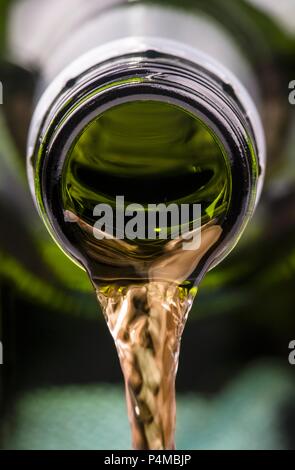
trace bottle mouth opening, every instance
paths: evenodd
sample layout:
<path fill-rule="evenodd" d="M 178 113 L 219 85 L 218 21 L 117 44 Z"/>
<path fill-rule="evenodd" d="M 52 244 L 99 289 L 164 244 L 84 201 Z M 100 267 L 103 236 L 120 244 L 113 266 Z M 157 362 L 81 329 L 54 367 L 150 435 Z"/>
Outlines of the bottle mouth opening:
<path fill-rule="evenodd" d="M 86 125 L 74 141 L 66 157 L 61 177 L 62 204 L 70 210 L 77 211 L 81 205 L 85 208 L 83 216 L 89 223 L 93 222 L 93 208 L 99 203 L 108 203 L 111 207 L 115 207 L 116 197 L 124 197 L 125 205 L 134 204 L 141 204 L 146 212 L 150 204 L 193 204 L 199 202 L 202 206 L 202 225 L 208 222 L 219 214 L 227 211 L 227 198 L 231 190 L 231 174 L 222 144 L 208 127 L 200 119 L 168 101 L 146 97 L 144 99 L 128 100 L 109 108 Z"/>
<path fill-rule="evenodd" d="M 184 123 L 177 125 L 177 119 L 184 120 L 189 129 L 186 139 L 194 139 L 193 130 L 198 124 L 205 137 L 211 141 L 211 150 L 219 153 L 220 157 L 219 161 L 230 181 L 230 196 L 223 222 L 224 234 L 219 242 L 219 254 L 211 252 L 202 262 L 204 272 L 224 258 L 236 243 L 253 211 L 257 195 L 257 182 L 259 175 L 258 161 L 256 144 L 251 123 L 245 115 L 244 107 L 232 90 L 224 86 L 224 82 L 202 66 L 165 54 L 150 50 L 143 54 L 131 54 L 112 59 L 67 82 L 55 99 L 36 133 L 37 138 L 31 161 L 34 171 L 33 191 L 40 211 L 49 230 L 62 249 L 70 247 L 70 256 L 79 263 L 79 254 L 71 244 L 70 235 L 65 242 L 65 234 L 68 230 L 61 201 L 68 197 L 68 188 L 62 183 L 64 171 L 71 160 L 69 156 L 78 151 L 79 146 L 93 131 L 93 126 L 102 124 L 102 119 L 121 119 L 121 124 L 116 128 L 127 144 L 132 147 L 132 141 L 137 140 L 137 146 L 148 154 L 149 144 L 148 139 L 156 129 L 156 120 L 148 116 L 148 106 L 158 107 L 158 111 L 151 114 L 160 119 L 160 113 L 166 113 L 167 121 L 158 136 L 164 146 L 168 136 L 171 141 L 171 153 L 176 151 L 173 140 L 178 134 L 184 139 Z M 136 120 L 136 108 L 131 115 L 132 126 L 123 117 L 130 107 L 145 106 L 145 112 Z M 204 173 L 199 184 L 204 186 L 213 176 L 209 171 Z M 140 120 L 144 114 L 148 122 L 143 127 Z M 166 184 L 170 191 L 173 184 L 172 180 Z M 128 134 L 133 126 L 133 130 L 128 143 Z M 123 177 L 124 167 L 116 182 Z M 147 164 L 148 170 L 153 172 L 152 166 Z M 187 180 L 187 190 L 192 182 Z M 129 183 L 128 190 L 130 195 L 132 188 Z M 173 124 L 175 128 L 173 136 L 171 130 Z M 134 185 L 134 196 L 138 188 Z M 174 193 L 179 197 L 187 195 Z M 193 160 L 190 149 L 189 159 Z M 81 181 L 81 170 L 78 176 Z M 175 175 L 180 177 L 176 170 Z"/>

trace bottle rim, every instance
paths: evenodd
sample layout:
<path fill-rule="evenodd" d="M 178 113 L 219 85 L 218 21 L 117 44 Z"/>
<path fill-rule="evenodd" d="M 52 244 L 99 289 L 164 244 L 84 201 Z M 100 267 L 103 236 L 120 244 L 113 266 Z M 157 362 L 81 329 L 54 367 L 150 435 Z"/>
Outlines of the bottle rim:
<path fill-rule="evenodd" d="M 70 253 L 65 250 L 66 223 L 62 209 L 60 189 L 63 166 L 73 143 L 88 123 L 112 107 L 128 101 L 155 100 L 168 102 L 190 113 L 205 124 L 223 145 L 232 177 L 232 193 L 229 210 L 223 225 L 224 233 L 218 245 L 218 254 L 213 247 L 202 261 L 202 267 L 198 266 L 198 278 L 202 278 L 205 273 L 224 259 L 237 243 L 254 211 L 260 195 L 264 173 L 265 154 L 262 127 L 254 105 L 244 89 L 231 74 L 205 56 L 190 50 L 185 46 L 168 41 L 152 39 L 138 41 L 134 39 L 107 46 L 105 50 L 98 48 L 77 61 L 61 74 L 42 97 L 33 118 L 28 145 L 28 170 L 30 186 L 38 209 L 49 231 L 62 250 L 81 267 L 77 250 L 66 240 Z"/>

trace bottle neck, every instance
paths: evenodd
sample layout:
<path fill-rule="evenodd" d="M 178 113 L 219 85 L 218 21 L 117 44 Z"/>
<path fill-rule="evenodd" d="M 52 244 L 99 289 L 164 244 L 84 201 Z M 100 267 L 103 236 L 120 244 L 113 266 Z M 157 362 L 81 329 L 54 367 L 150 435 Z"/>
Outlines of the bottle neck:
<path fill-rule="evenodd" d="M 203 268 L 200 272 L 200 278 L 211 267 L 224 258 L 235 245 L 252 214 L 259 196 L 263 178 L 264 146 L 262 127 L 254 105 L 244 88 L 232 74 L 218 65 L 207 56 L 174 41 L 148 38 L 133 38 L 114 42 L 92 51 L 65 69 L 46 91 L 39 102 L 32 122 L 28 148 L 29 176 L 32 190 L 44 220 L 60 246 L 70 246 L 69 240 L 64 240 L 67 227 L 60 201 L 60 183 L 66 159 L 72 145 L 88 123 L 114 106 L 131 101 L 151 100 L 168 102 L 184 110 L 203 122 L 221 144 L 232 181 L 232 197 L 224 227 L 224 236 L 219 245 L 219 251 L 204 259 Z M 74 248 L 70 253 L 73 259 L 80 260 Z"/>

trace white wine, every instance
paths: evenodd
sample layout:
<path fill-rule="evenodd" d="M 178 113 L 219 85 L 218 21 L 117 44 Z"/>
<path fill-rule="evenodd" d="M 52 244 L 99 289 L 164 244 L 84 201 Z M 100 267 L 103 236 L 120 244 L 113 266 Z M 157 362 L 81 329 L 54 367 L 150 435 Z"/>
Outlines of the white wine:
<path fill-rule="evenodd" d="M 135 448 L 174 448 L 173 438 L 175 415 L 174 385 L 181 337 L 188 311 L 197 289 L 194 282 L 194 274 L 207 251 L 218 242 L 229 206 L 231 194 L 231 175 L 224 156 L 222 147 L 203 124 L 179 108 L 165 102 L 133 101 L 112 108 L 89 124 L 75 142 L 67 157 L 62 177 L 62 190 L 63 208 L 66 215 L 68 236 L 83 258 L 82 263 L 87 269 L 94 284 L 108 324 L 116 344 L 125 378 Z M 122 240 L 115 237 L 97 241 L 92 233 L 95 222 L 93 210 L 97 203 L 108 203 L 112 208 L 115 204 L 117 194 L 124 195 L 126 203 L 143 203 L 147 212 L 147 203 L 184 204 L 200 203 L 202 209 L 201 222 L 203 228 L 201 246 L 196 250 L 183 251 L 179 240 L 167 239 Z M 171 225 L 158 229 L 171 231 Z"/>

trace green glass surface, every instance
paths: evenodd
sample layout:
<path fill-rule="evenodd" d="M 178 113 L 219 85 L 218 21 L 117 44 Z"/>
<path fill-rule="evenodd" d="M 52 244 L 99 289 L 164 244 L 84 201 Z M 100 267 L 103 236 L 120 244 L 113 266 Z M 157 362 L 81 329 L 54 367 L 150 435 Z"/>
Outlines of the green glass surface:
<path fill-rule="evenodd" d="M 141 204 L 146 212 L 152 210 L 148 205 L 163 203 L 167 206 L 174 203 L 180 208 L 180 204 L 200 204 L 202 211 L 202 225 L 214 219 L 221 224 L 229 206 L 231 190 L 231 176 L 221 144 L 204 123 L 184 110 L 166 102 L 148 101 L 134 101 L 111 108 L 88 125 L 76 140 L 67 158 L 62 179 L 62 197 L 64 210 L 69 211 L 91 226 L 95 224 L 97 217 L 93 216 L 93 209 L 98 204 L 108 204 L 115 209 L 116 196 L 124 196 L 126 206 L 132 203 Z M 165 243 L 164 239 L 134 241 L 140 244 L 143 251 L 157 245 Z M 171 233 L 172 226 L 167 221 L 167 227 L 159 226 L 157 231 L 167 230 Z"/>

